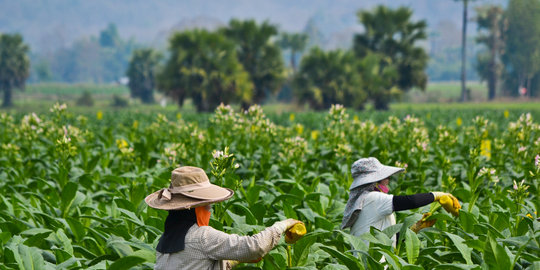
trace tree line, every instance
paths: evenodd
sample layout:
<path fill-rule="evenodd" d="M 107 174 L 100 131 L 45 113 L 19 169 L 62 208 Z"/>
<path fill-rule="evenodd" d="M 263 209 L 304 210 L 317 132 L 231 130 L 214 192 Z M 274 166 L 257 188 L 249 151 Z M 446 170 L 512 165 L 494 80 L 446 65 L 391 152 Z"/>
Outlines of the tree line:
<path fill-rule="evenodd" d="M 412 10 L 402 7 L 394 10 L 381 5 L 372 11 L 359 11 L 357 16 L 367 31 L 355 36 L 353 48 L 346 50 L 340 49 L 326 51 L 315 46 L 303 55 L 300 65 L 296 64 L 296 54 L 303 51 L 308 41 L 306 36 L 298 33 L 278 33 L 277 27 L 268 22 L 258 23 L 253 20 L 231 20 L 227 26 L 213 31 L 197 29 L 174 33 L 170 39 L 168 58 L 161 67 L 159 63 L 160 54 L 148 48 L 136 50 L 128 68 L 132 97 L 141 97 L 144 103 L 153 101 L 142 97 L 140 93 L 149 93 L 155 88 L 171 97 L 181 106 L 186 98 L 191 98 L 199 111 L 210 111 L 221 103 L 237 103 L 246 108 L 250 105 L 260 103 L 286 86 L 291 89 L 298 103 L 308 103 L 313 109 L 327 109 L 335 103 L 362 110 L 367 101 L 372 101 L 377 109 L 387 109 L 392 98 L 415 87 L 425 89 L 427 81 L 425 70 L 428 59 L 426 51 L 416 43 L 426 38 L 426 21 L 412 22 Z M 285 68 L 282 53 L 283 49 L 290 51 L 290 69 Z"/>
<path fill-rule="evenodd" d="M 491 101 L 498 94 L 508 96 L 520 96 L 537 97 L 540 92 L 540 0 L 510 0 L 506 10 L 496 6 L 488 6 L 480 7 L 477 11 L 477 20 L 480 33 L 477 37 L 477 41 L 485 46 L 485 50 L 477 55 L 477 70 L 481 78 L 488 82 L 488 97 Z"/>
<path fill-rule="evenodd" d="M 290 91 L 297 102 L 310 105 L 313 109 L 327 109 L 332 104 L 339 103 L 355 109 L 362 109 L 367 102 L 373 102 L 376 109 L 387 109 L 389 102 L 413 88 L 425 89 L 428 79 L 426 68 L 429 59 L 425 49 L 418 43 L 426 39 L 426 21 L 412 21 L 412 11 L 404 7 L 394 9 L 379 5 L 372 10 L 362 10 L 357 13 L 358 21 L 366 31 L 355 35 L 350 49 L 324 50 L 315 46 L 305 51 L 309 40 L 305 34 L 295 33 L 279 33 L 277 26 L 266 21 L 261 23 L 251 20 L 231 20 L 228 25 L 212 31 L 201 29 L 187 30 L 170 35 L 168 51 L 163 52 L 150 48 L 137 48 L 132 41 L 121 41 L 113 24 L 101 32 L 99 38 L 90 39 L 89 44 L 99 47 L 97 57 L 87 56 L 83 60 L 93 61 L 111 59 L 122 60 L 125 67 L 114 67 L 115 77 L 120 70 L 126 70 L 132 97 L 139 98 L 146 103 L 153 103 L 153 90 L 160 91 L 172 98 L 181 106 L 187 98 L 191 99 L 199 111 L 210 111 L 221 103 L 236 103 L 245 108 L 252 104 L 258 104 L 281 91 Z M 540 85 L 540 65 L 536 58 L 540 57 L 540 2 L 536 0 L 511 0 L 506 11 L 499 7 L 484 7 L 477 10 L 477 20 L 479 29 L 478 42 L 485 45 L 486 50 L 477 55 L 477 70 L 482 79 L 488 81 L 490 100 L 498 93 L 506 95 L 517 95 L 521 89 L 527 89 L 528 96 L 537 96 Z M 22 88 L 29 75 L 28 47 L 24 44 L 20 35 L 2 34 L 0 38 L 0 86 L 4 94 L 4 105 L 11 104 L 11 89 Z M 84 68 L 84 63 L 74 63 L 71 68 Z M 290 54 L 288 65 L 283 57 L 284 51 Z M 299 53 L 302 59 L 297 63 Z M 45 69 L 42 76 L 48 75 Z"/>

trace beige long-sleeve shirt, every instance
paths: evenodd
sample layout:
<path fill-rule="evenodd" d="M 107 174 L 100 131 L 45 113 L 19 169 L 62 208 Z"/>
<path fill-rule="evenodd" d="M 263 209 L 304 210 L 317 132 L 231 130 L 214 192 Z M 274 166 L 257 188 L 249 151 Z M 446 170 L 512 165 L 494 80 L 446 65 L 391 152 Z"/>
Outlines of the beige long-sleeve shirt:
<path fill-rule="evenodd" d="M 155 270 L 171 270 L 175 269 L 198 270 L 209 270 L 228 269 L 227 264 L 225 260 L 233 260 L 245 262 L 255 260 L 262 257 L 278 244 L 282 233 L 286 230 L 285 225 L 277 223 L 267 228 L 259 233 L 252 236 L 241 236 L 234 234 L 228 234 L 217 230 L 209 226 L 205 226 L 199 227 L 196 223 L 189 229 L 185 237 L 185 250 L 174 253 L 163 253 L 157 252 Z"/>

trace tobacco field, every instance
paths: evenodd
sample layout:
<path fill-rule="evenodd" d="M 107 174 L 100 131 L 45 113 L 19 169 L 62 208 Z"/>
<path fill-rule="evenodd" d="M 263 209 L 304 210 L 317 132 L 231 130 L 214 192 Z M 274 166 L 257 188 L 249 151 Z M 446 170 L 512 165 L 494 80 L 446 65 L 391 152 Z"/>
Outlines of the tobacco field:
<path fill-rule="evenodd" d="M 0 112 L 0 269 L 152 269 L 155 261 L 155 250 L 167 212 L 148 208 L 144 202 L 145 196 L 169 185 L 171 171 L 181 164 L 204 168 L 213 183 L 233 189 L 236 193 L 229 201 L 214 205 L 211 226 L 224 231 L 246 235 L 256 233 L 280 220 L 294 218 L 305 222 L 308 233 L 288 250 L 284 241 L 256 264 L 240 264 L 239 269 L 540 269 L 539 177 L 540 173 L 540 127 L 537 114 L 493 109 L 487 113 L 429 110 L 409 115 L 390 115 L 368 118 L 337 105 L 324 113 L 288 114 L 280 116 L 266 116 L 260 107 L 254 106 L 244 113 L 225 106 L 218 107 L 213 114 L 197 117 L 177 114 L 102 112 L 77 115 L 64 105 L 58 104 L 45 113 L 12 114 Z M 396 213 L 397 224 L 382 231 L 373 230 L 357 239 L 340 227 L 351 181 L 350 166 L 356 159 L 375 156 L 384 164 L 406 168 L 406 172 L 393 177 L 390 182 L 390 193 L 400 195 L 434 191 L 452 192 L 463 205 L 458 218 L 433 205 Z M 434 211 L 435 225 L 416 234 L 408 228 L 429 211 Z M 401 239 L 394 248 L 390 237 L 398 231 Z"/>

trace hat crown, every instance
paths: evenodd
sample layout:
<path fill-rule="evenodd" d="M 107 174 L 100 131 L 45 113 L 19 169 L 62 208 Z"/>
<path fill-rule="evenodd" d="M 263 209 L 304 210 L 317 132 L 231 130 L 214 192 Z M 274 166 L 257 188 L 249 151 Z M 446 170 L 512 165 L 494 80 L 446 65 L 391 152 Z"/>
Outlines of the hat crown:
<path fill-rule="evenodd" d="M 373 157 L 368 157 L 370 158 L 363 158 L 358 160 L 354 162 L 351 168 L 351 173 L 353 177 L 353 178 L 360 175 L 367 173 L 374 172 L 381 170 L 383 166 L 379 161 L 378 159 Z"/>
<path fill-rule="evenodd" d="M 178 187 L 200 183 L 209 182 L 208 177 L 203 169 L 196 167 L 188 166 L 185 166 L 174 169 L 171 176 L 171 187 Z"/>

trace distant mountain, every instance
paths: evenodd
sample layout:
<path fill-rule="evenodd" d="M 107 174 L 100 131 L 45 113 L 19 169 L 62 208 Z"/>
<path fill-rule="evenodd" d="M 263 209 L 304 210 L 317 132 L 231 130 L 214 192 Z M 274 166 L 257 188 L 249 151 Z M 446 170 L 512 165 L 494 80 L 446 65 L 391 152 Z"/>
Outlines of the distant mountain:
<path fill-rule="evenodd" d="M 325 0 L 227 0 L 161 0 L 157 1 L 135 0 L 0 0 L 0 32 L 21 32 L 34 51 L 46 51 L 71 44 L 74 40 L 93 35 L 95 36 L 110 23 L 116 24 L 121 35 L 125 38 L 134 37 L 137 41 L 153 45 L 164 45 L 170 32 L 175 29 L 184 29 L 194 27 L 213 28 L 225 24 L 232 18 L 254 18 L 260 21 L 268 20 L 286 31 L 303 31 L 310 19 L 324 37 L 325 47 L 331 48 L 348 46 L 353 33 L 361 31 L 355 13 L 360 9 L 368 9 L 381 3 L 392 7 L 403 6 L 413 8 L 415 20 L 426 19 L 431 31 L 443 22 L 455 25 L 458 29 L 461 24 L 462 2 L 452 0 Z M 474 6 L 486 4 L 506 4 L 506 0 L 484 0 L 471 2 L 470 16 L 474 17 Z M 473 34 L 476 28 L 472 23 L 469 32 Z"/>
<path fill-rule="evenodd" d="M 157 33 L 153 43 L 161 44 L 164 41 L 168 40 L 169 36 L 173 33 L 177 31 L 182 31 L 190 29 L 199 28 L 210 30 L 214 30 L 226 25 L 226 23 L 214 17 L 202 15 L 197 16 L 197 17 L 181 19 L 181 20 L 172 26 L 165 30 L 161 31 Z"/>

